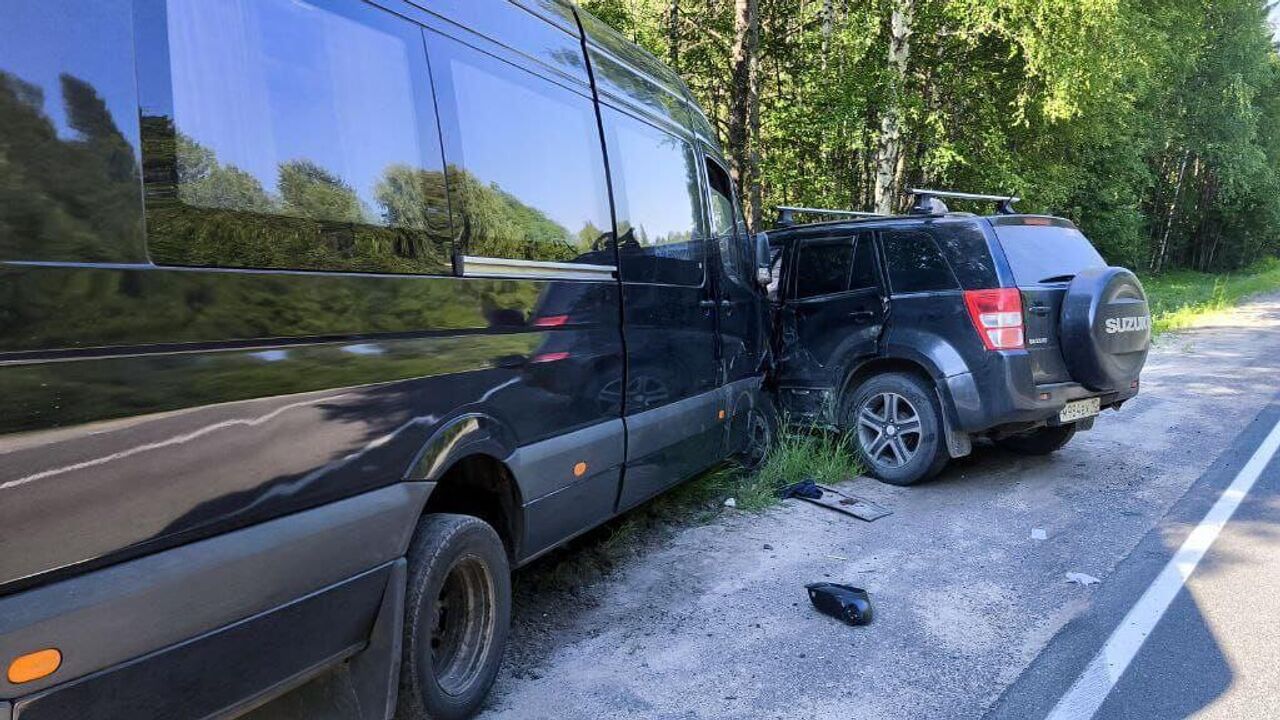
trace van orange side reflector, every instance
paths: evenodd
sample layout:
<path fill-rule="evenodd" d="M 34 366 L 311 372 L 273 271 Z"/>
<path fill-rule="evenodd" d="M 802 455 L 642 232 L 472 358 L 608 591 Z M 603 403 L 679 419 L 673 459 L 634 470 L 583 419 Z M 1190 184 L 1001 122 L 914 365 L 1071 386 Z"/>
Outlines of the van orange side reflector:
<path fill-rule="evenodd" d="M 587 472 L 588 466 L 586 462 L 582 462 L 580 461 L 574 465 L 573 469 L 573 473 L 575 477 L 581 477 Z"/>
<path fill-rule="evenodd" d="M 43 678 L 52 674 L 60 667 L 62 659 L 61 653 L 58 649 L 49 648 L 24 655 L 17 658 L 10 663 L 7 674 L 8 682 L 15 684 L 24 683 Z"/>
<path fill-rule="evenodd" d="M 718 419 L 722 420 L 725 418 L 726 414 L 725 410 L 722 409 L 718 411 Z"/>

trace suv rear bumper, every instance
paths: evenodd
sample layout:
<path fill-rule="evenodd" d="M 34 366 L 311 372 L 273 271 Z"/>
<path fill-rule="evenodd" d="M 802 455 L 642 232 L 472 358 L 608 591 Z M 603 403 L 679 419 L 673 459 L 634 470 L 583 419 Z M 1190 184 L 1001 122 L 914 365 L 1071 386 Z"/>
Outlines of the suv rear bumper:
<path fill-rule="evenodd" d="M 983 367 L 974 372 L 962 373 L 945 378 L 944 398 L 950 402 L 954 429 L 970 433 L 979 433 L 1007 425 L 1053 423 L 1067 402 L 1098 396 L 1103 409 L 1122 403 L 1139 393 L 1137 386 L 1120 391 L 1096 392 L 1074 382 L 1036 384 L 1033 379 L 1029 359 L 1025 352 L 991 353 Z"/>

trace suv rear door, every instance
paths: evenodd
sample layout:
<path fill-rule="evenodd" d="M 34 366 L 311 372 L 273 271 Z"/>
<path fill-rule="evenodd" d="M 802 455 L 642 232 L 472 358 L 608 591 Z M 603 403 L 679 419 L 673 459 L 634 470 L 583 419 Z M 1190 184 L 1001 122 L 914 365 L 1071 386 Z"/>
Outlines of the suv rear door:
<path fill-rule="evenodd" d="M 858 358 L 876 354 L 884 320 L 884 307 L 872 231 L 864 231 L 850 234 L 801 239 L 794 249 L 786 301 L 782 313 L 783 348 L 786 354 L 784 383 L 799 387 L 834 387 L 839 380 L 838 371 Z"/>
<path fill-rule="evenodd" d="M 1072 381 L 1061 351 L 1059 333 L 1062 302 L 1070 282 L 1078 272 L 1091 267 L 1105 267 L 1106 263 L 1086 237 L 1068 221 L 1057 218 L 1015 216 L 992 218 L 991 222 L 1015 283 L 1022 295 L 1026 348 L 1031 359 L 1033 379 L 1036 385 Z"/>

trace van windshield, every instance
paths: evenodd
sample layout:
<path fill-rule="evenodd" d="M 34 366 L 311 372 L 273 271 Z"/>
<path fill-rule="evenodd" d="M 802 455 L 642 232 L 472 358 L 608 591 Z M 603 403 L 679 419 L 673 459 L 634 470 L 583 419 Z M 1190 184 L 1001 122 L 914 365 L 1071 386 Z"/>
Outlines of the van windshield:
<path fill-rule="evenodd" d="M 1076 274 L 1088 268 L 1108 265 L 1085 236 L 1078 229 L 1060 226 L 996 225 L 994 229 L 1000 241 L 1013 273 L 1015 281 L 1020 285 L 1068 281 Z"/>

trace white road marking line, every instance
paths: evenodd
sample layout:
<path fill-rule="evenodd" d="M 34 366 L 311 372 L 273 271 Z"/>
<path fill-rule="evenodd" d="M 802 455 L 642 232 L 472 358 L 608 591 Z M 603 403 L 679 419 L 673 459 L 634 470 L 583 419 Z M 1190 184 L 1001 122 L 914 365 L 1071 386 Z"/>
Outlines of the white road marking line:
<path fill-rule="evenodd" d="M 1198 564 L 1255 483 L 1280 446 L 1280 421 L 1278 421 L 1242 469 L 1113 632 L 1104 645 L 1049 714 L 1045 720 L 1087 720 L 1093 717 Z"/>

